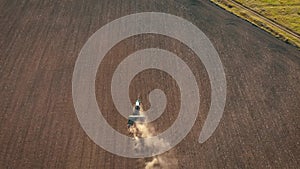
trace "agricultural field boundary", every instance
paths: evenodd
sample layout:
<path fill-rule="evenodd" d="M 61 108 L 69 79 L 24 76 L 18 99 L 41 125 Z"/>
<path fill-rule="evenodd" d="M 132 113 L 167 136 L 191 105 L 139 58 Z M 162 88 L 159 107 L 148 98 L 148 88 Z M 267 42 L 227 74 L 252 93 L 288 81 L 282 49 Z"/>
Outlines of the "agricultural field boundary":
<path fill-rule="evenodd" d="M 209 0 L 224 9 L 234 14 L 251 23 L 268 32 L 287 43 L 288 43 L 295 46 L 300 50 L 300 36 L 299 34 L 280 24 L 262 15 L 256 11 L 240 3 L 233 0 Z"/>

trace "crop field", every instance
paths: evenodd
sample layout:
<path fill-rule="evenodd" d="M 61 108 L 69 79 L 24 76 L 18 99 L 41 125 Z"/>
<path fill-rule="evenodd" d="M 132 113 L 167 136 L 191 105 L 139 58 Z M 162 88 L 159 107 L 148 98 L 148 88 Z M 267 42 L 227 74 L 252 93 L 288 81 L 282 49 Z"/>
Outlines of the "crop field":
<path fill-rule="evenodd" d="M 300 136 L 299 129 L 300 115 L 300 52 L 298 48 L 282 41 L 251 23 L 224 10 L 208 0 L 138 0 L 134 1 L 122 0 L 0 0 L 0 7 L 0 169 L 159 169 L 240 169 L 294 169 L 299 168 Z M 96 135 L 104 139 L 103 143 L 119 150 L 130 148 L 133 138 L 129 138 L 128 125 L 128 116 L 122 116 L 123 109 L 119 110 L 112 91 L 115 74 L 121 65 L 126 65 L 119 77 L 131 78 L 129 72 L 143 63 L 139 60 L 126 62 L 134 53 L 153 48 L 164 50 L 175 54 L 176 62 L 167 61 L 158 63 L 168 68 L 174 68 L 179 75 L 185 69 L 178 64 L 182 62 L 189 68 L 194 78 L 186 80 L 173 78 L 167 71 L 152 68 L 144 69 L 134 76 L 125 90 L 117 90 L 117 100 L 122 91 L 128 95 L 129 110 L 136 99 L 140 99 L 145 113 L 157 105 L 151 101 L 152 92 L 159 90 L 164 94 L 166 102 L 165 107 L 159 106 L 162 110 L 160 116 L 149 124 L 141 125 L 146 137 L 153 137 L 170 129 L 178 120 L 187 119 L 179 118 L 183 107 L 189 109 L 195 105 L 199 108 L 195 117 L 182 125 L 183 128 L 189 125 L 193 126 L 181 141 L 162 154 L 144 157 L 121 156 L 113 151 L 109 151 L 91 137 L 84 126 L 98 126 Z M 148 32 L 127 37 L 120 41 L 115 40 L 124 29 L 132 30 L 128 23 L 117 33 L 110 31 L 120 29 L 118 25 L 113 24 L 119 18 L 134 14 L 150 12 L 169 14 L 188 21 L 204 33 L 215 49 L 225 73 L 226 83 L 226 101 L 224 111 L 216 129 L 207 141 L 200 143 L 199 139 L 214 103 L 212 79 L 217 81 L 221 78 L 211 78 L 209 68 L 191 47 L 179 39 L 161 34 Z M 116 44 L 107 51 L 101 62 L 92 62 L 88 56 L 84 58 L 85 69 L 89 70 L 89 66 L 98 66 L 94 73 L 83 76 L 77 81 L 73 81 L 82 51 L 96 50 L 101 51 L 99 45 Z M 76 98 L 83 98 L 85 95 L 74 94 L 74 89 L 85 91 L 94 90 L 85 96 L 94 96 L 94 105 L 101 111 L 94 115 L 94 119 L 90 118 L 82 125 L 82 118 L 78 114 L 78 105 L 90 106 L 93 100 L 83 99 L 79 104 L 75 104 Z M 167 32 L 174 27 L 183 36 L 188 29 L 177 29 L 182 24 L 166 25 L 167 18 L 162 18 L 145 23 L 146 19 L 136 20 L 133 24 L 151 26 L 163 25 L 162 31 Z M 82 50 L 89 39 L 107 24 L 112 24 L 111 28 L 97 46 L 89 46 L 88 50 Z M 196 102 L 189 95 L 186 100 L 182 99 L 180 84 L 189 84 L 195 80 L 198 86 L 192 94 L 200 95 L 200 101 Z M 74 83 L 87 84 L 86 76 L 94 78 L 92 87 L 73 88 Z M 169 147 L 168 142 L 159 142 L 153 139 L 154 148 Z M 116 135 L 123 135 L 127 139 L 110 137 L 112 132 L 106 132 L 108 127 L 115 130 Z M 194 32 L 190 41 L 202 39 Z M 200 55 L 211 59 L 213 55 L 206 54 L 204 49 Z M 102 116 L 105 121 L 101 123 L 93 123 Z M 126 87 L 127 83 L 123 81 L 116 86 Z M 173 130 L 171 135 L 178 137 L 178 130 Z M 213 64 L 214 70 L 222 69 L 218 65 Z M 151 61 L 160 59 L 149 57 Z M 134 63 L 133 67 L 125 63 Z M 127 103 L 121 97 L 120 102 Z M 88 114 L 90 109 L 83 112 Z"/>
<path fill-rule="evenodd" d="M 266 17 L 290 29 L 299 34 L 300 34 L 300 1 L 296 0 L 237 0 L 235 1 L 239 2 L 245 6 L 249 7 L 254 10 Z"/>
<path fill-rule="evenodd" d="M 278 38 L 287 43 L 300 47 L 300 37 L 299 33 L 300 17 L 300 12 L 299 4 L 296 0 L 288 1 L 269 1 L 263 0 L 257 1 L 253 0 L 249 1 L 241 0 L 210 0 L 222 8 L 236 15 L 268 32 L 274 36 Z"/>

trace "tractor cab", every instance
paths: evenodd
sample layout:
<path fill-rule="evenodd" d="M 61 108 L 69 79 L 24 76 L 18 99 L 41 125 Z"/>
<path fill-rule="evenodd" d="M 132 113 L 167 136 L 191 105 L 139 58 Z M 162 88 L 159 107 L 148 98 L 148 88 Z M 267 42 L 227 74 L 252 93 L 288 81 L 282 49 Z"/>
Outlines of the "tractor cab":
<path fill-rule="evenodd" d="M 127 125 L 129 129 L 130 127 L 135 125 L 137 123 L 144 123 L 145 121 L 145 116 L 141 114 L 140 110 L 141 112 L 140 102 L 141 101 L 137 100 L 134 107 L 133 114 L 131 115 L 129 115 Z"/>

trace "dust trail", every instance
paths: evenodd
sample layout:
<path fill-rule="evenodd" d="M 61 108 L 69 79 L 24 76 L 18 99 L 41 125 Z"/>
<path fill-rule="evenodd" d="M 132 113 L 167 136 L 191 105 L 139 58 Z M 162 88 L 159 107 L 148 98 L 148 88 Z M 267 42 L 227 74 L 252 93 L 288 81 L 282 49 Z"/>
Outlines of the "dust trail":
<path fill-rule="evenodd" d="M 178 161 L 175 155 L 176 155 L 175 150 L 170 150 L 170 151 L 163 154 L 148 158 L 144 158 L 143 160 L 145 169 L 174 169 L 178 168 Z M 153 137 L 155 135 L 155 131 L 154 127 L 153 127 L 148 124 L 138 124 L 137 122 L 137 124 L 129 129 L 133 136 L 137 141 L 141 138 Z M 136 151 L 143 151 L 142 149 L 143 145 L 147 148 L 154 150 L 158 150 L 162 148 L 169 147 L 170 145 L 166 140 L 157 138 L 153 141 L 146 141 L 142 143 L 142 142 L 137 142 L 136 148 L 135 146 Z"/>

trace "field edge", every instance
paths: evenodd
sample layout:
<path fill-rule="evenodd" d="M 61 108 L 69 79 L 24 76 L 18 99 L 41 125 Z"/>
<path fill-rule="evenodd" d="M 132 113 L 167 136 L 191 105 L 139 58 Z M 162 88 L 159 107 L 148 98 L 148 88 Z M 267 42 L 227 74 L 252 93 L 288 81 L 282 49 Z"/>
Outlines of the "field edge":
<path fill-rule="evenodd" d="M 261 15 L 258 12 L 246 10 L 240 7 L 241 6 L 242 6 L 246 8 L 249 8 L 237 2 L 233 3 L 232 1 L 228 0 L 209 0 L 213 3 L 227 11 L 241 18 L 262 29 L 271 34 L 277 38 L 283 41 L 296 47 L 300 50 L 300 39 L 285 30 L 280 28 L 276 26 L 277 25 L 279 24 L 263 16 L 259 17 L 257 15 Z M 266 21 L 264 18 L 268 19 L 270 21 Z M 289 29 L 285 27 L 281 25 L 280 25 L 286 29 Z M 254 12 L 256 12 L 256 16 L 253 13 Z M 272 22 L 276 24 L 272 24 L 269 22 Z M 235 5 L 238 3 L 240 5 Z M 293 33 L 297 34 L 294 32 L 293 32 Z M 293 30 L 288 30 L 291 31 Z"/>

